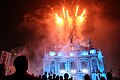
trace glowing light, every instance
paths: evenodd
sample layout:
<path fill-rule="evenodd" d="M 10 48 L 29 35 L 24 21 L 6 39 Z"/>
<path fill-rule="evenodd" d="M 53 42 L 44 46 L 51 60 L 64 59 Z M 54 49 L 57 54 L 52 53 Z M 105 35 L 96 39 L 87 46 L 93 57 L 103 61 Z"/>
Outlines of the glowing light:
<path fill-rule="evenodd" d="M 65 73 L 65 70 L 60 70 L 60 73 Z"/>
<path fill-rule="evenodd" d="M 79 5 L 78 7 L 77 5 L 76 10 L 75 17 L 77 17 Z"/>
<path fill-rule="evenodd" d="M 88 70 L 86 69 L 82 69 L 82 72 L 86 74 L 87 72 L 88 74 Z"/>
<path fill-rule="evenodd" d="M 74 16 L 74 17 L 69 15 L 69 12 L 67 8 L 66 10 L 63 6 L 62 11 L 62 15 L 59 16 L 56 12 L 55 15 L 55 23 L 58 28 L 58 29 L 60 32 L 61 36 L 63 36 L 62 34 L 64 31 L 65 33 L 67 29 L 67 33 L 69 31 L 70 32 L 73 28 L 75 24 L 76 29 L 82 29 L 78 27 L 81 27 L 83 25 L 86 20 L 86 9 L 84 9 L 82 13 L 79 15 L 78 14 L 79 5 L 78 7 L 77 5 L 76 10 Z M 76 33 L 79 34 L 79 33 L 80 32 Z"/>
<path fill-rule="evenodd" d="M 76 73 L 76 70 L 71 70 L 71 73 L 74 74 Z"/>
<path fill-rule="evenodd" d="M 63 53 L 59 52 L 58 55 L 59 56 L 63 56 Z"/>
<path fill-rule="evenodd" d="M 65 19 L 65 10 L 63 6 L 63 15 Z"/>
<path fill-rule="evenodd" d="M 95 49 L 91 49 L 93 50 L 90 50 L 91 55 L 92 54 L 96 54 L 96 50 Z"/>
<path fill-rule="evenodd" d="M 70 17 L 69 16 L 68 10 L 66 10 L 66 18 Z"/>
<path fill-rule="evenodd" d="M 69 53 L 70 56 L 74 56 L 74 53 Z"/>
<path fill-rule="evenodd" d="M 55 56 L 55 52 L 49 52 L 50 56 Z"/>
<path fill-rule="evenodd" d="M 56 19 L 56 23 L 60 26 L 63 26 L 64 25 L 64 21 L 63 18 L 59 17 L 58 14 L 55 13 L 56 18 L 54 19 Z"/>
<path fill-rule="evenodd" d="M 83 16 L 84 16 L 86 12 L 86 9 L 84 9 L 82 14 L 80 15 Z"/>
<path fill-rule="evenodd" d="M 83 55 L 88 55 L 88 52 L 86 51 L 84 51 L 80 54 Z"/>
<path fill-rule="evenodd" d="M 85 16 L 86 10 L 85 8 L 80 16 L 77 16 L 77 20 L 76 23 L 78 26 L 83 24 L 85 21 L 86 17 Z"/>

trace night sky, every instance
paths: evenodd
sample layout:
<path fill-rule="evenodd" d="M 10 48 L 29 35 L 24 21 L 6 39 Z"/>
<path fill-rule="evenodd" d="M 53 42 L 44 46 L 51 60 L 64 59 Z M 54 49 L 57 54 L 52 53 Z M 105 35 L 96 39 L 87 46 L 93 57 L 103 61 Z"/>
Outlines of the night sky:
<path fill-rule="evenodd" d="M 31 13 L 37 9 L 41 9 L 44 8 L 43 5 L 47 5 L 48 4 L 53 5 L 58 2 L 56 1 L 58 0 L 0 0 L 0 48 L 1 52 L 3 50 L 9 51 L 14 48 L 25 45 L 29 37 L 32 37 L 33 35 L 31 31 L 32 30 L 27 29 L 23 31 L 19 31 L 19 27 L 21 23 L 22 23 L 24 19 L 24 15 L 28 13 Z M 93 39 L 93 42 L 96 47 L 99 46 L 101 46 L 100 47 L 104 54 L 103 54 L 105 58 L 105 64 L 107 67 L 108 68 L 112 67 L 117 68 L 119 67 L 120 69 L 120 61 L 119 63 L 120 57 L 120 0 L 95 0 L 97 6 L 98 4 L 102 10 L 101 14 L 101 18 L 103 18 L 104 19 L 100 21 L 104 24 L 103 25 L 102 30 L 100 30 L 101 28 L 95 28 L 95 31 L 91 33 L 96 35 L 92 35 Z M 102 5 L 102 9 L 101 7 Z M 104 21 L 105 20 L 107 21 Z"/>

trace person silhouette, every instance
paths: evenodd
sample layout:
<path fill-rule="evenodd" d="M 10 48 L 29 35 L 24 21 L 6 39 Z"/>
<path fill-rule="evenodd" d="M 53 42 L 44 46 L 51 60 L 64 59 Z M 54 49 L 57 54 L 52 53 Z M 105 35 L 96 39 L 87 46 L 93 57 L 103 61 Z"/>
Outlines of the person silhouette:
<path fill-rule="evenodd" d="M 87 74 L 84 75 L 84 80 L 91 80 L 89 75 Z"/>
<path fill-rule="evenodd" d="M 47 72 L 45 70 L 43 77 L 42 75 L 42 80 L 47 80 Z"/>
<path fill-rule="evenodd" d="M 69 76 L 68 72 L 67 74 L 66 72 L 64 75 L 64 80 L 68 80 Z"/>
<path fill-rule="evenodd" d="M 113 80 L 113 77 L 111 72 L 107 72 L 106 76 L 107 78 L 107 80 Z"/>
<path fill-rule="evenodd" d="M 17 56 L 14 60 L 14 66 L 16 70 L 13 74 L 6 76 L 5 76 L 4 80 L 36 80 L 36 77 L 35 76 L 30 74 L 27 72 L 28 68 L 28 60 L 26 56 L 24 55 L 19 55 L 21 56 Z"/>
<path fill-rule="evenodd" d="M 63 76 L 60 76 L 60 80 L 63 80 Z"/>

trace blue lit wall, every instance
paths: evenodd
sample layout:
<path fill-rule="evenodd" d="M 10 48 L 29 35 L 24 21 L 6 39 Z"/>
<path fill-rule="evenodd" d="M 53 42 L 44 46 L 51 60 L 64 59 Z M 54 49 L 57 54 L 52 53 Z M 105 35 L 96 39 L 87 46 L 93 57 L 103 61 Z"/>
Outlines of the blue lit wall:
<path fill-rule="evenodd" d="M 68 73 L 70 77 L 72 76 L 74 78 L 78 80 L 79 79 L 83 79 L 83 78 L 85 74 L 89 74 L 91 76 L 92 80 L 96 80 L 97 77 L 98 79 L 99 80 L 100 76 L 104 76 L 104 77 L 106 76 L 104 66 L 102 52 L 99 50 L 93 49 L 87 50 L 77 46 L 77 48 L 78 49 L 73 49 L 76 48 L 76 46 L 72 44 L 72 46 L 70 45 L 71 46 L 64 47 L 66 48 L 59 51 L 60 52 L 50 51 L 50 52 L 45 54 L 44 57 L 43 62 L 44 60 L 43 64 L 44 62 L 43 69 L 44 67 L 43 72 L 45 72 L 46 71 L 51 74 L 55 74 L 54 73 L 59 75 L 63 75 L 64 73 Z M 72 49 L 73 50 L 68 50 L 66 49 L 71 49 L 70 47 L 72 47 Z"/>

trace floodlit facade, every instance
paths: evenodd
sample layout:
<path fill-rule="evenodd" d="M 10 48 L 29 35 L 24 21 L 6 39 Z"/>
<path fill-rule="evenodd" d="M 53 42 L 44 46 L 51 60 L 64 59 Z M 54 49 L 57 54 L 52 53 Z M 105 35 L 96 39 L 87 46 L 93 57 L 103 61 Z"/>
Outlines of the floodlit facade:
<path fill-rule="evenodd" d="M 100 77 L 103 76 L 105 77 L 106 76 L 104 67 L 103 56 L 101 51 L 92 47 L 92 43 L 90 39 L 88 42 L 88 47 L 85 47 L 78 44 L 76 44 L 72 42 L 67 45 L 66 45 L 59 51 L 51 51 L 47 53 L 44 54 L 43 64 L 44 62 L 43 68 L 43 72 L 45 72 L 45 71 L 51 74 L 55 74 L 54 73 L 59 75 L 63 75 L 64 73 L 68 73 L 70 78 L 72 76 L 74 79 L 79 80 L 83 80 L 85 74 L 89 74 L 92 80 L 99 80 Z"/>

